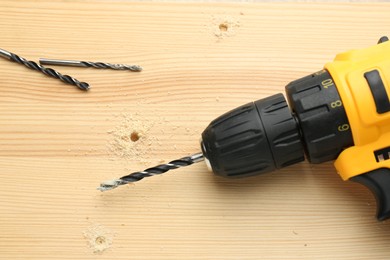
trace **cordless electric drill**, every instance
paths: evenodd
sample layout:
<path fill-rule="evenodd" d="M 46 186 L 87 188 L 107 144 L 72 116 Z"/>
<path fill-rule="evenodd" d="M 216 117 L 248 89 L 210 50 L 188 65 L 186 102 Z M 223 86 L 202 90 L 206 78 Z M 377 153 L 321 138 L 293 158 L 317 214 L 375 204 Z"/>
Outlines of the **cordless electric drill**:
<path fill-rule="evenodd" d="M 382 220 L 390 217 L 390 103 L 389 99 L 390 89 L 390 43 L 387 37 L 382 37 L 376 45 L 365 49 L 348 51 L 337 55 L 334 61 L 326 64 L 323 70 L 289 83 L 286 87 L 288 103 L 281 93 L 239 107 L 215 119 L 203 132 L 201 144 L 202 153 L 190 156 L 125 176 L 119 179 L 102 183 L 99 189 L 103 191 L 177 168 L 205 159 L 207 165 L 215 174 L 225 177 L 245 177 L 268 172 L 301 162 L 306 157 L 310 163 L 319 163 L 334 160 L 337 171 L 344 180 L 351 180 L 364 184 L 374 193 L 377 201 L 377 219 Z"/>
<path fill-rule="evenodd" d="M 360 50 L 354 50 L 337 55 L 334 61 L 326 64 L 323 70 L 289 83 L 286 87 L 286 93 L 290 110 L 283 95 L 277 94 L 237 108 L 215 119 L 202 134 L 202 150 L 208 164 L 216 175 L 231 177 L 248 176 L 273 171 L 303 161 L 305 153 L 309 163 L 320 163 L 336 159 L 335 168 L 344 180 L 352 180 L 366 185 L 375 195 L 377 202 L 377 218 L 382 221 L 390 216 L 390 112 L 390 104 L 388 96 L 390 92 L 390 43 L 386 37 L 382 37 L 378 45 Z"/>

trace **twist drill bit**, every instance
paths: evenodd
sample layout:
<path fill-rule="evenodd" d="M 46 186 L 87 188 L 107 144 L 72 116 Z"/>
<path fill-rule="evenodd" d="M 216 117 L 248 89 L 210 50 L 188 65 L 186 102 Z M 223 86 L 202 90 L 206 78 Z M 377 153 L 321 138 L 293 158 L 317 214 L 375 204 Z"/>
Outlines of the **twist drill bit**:
<path fill-rule="evenodd" d="M 2 49 L 0 49 L 0 56 L 14 62 L 18 63 L 27 67 L 34 70 L 39 71 L 46 75 L 51 77 L 56 78 L 68 84 L 73 85 L 77 87 L 82 90 L 88 90 L 89 88 L 89 84 L 85 82 L 81 82 L 74 78 L 68 75 L 64 75 L 58 72 L 53 69 L 42 66 L 33 61 L 29 61 L 24 58 L 19 56 L 15 54 Z"/>
<path fill-rule="evenodd" d="M 54 59 L 40 58 L 40 63 L 46 65 L 57 65 L 66 66 L 87 67 L 91 67 L 99 69 L 104 69 L 123 70 L 127 70 L 135 72 L 139 72 L 142 71 L 142 67 L 135 65 L 115 64 L 100 62 L 81 61 L 73 60 L 66 60 Z"/>
<path fill-rule="evenodd" d="M 182 167 L 188 166 L 193 164 L 204 160 L 204 157 L 202 153 L 198 153 L 193 155 L 176 160 L 170 162 L 166 164 L 162 164 L 145 170 L 140 172 L 135 172 L 115 180 L 106 181 L 101 183 L 97 189 L 103 192 L 104 191 L 113 189 L 121 185 L 124 185 L 132 182 L 136 182 L 146 177 L 157 175 L 164 173 L 170 170 L 176 169 Z"/>

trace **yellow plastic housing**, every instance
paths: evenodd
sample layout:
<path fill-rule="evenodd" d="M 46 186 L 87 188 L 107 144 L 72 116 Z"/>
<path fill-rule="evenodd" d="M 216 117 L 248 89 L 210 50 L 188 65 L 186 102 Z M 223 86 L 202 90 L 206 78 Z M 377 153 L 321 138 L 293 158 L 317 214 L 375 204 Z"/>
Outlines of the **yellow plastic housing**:
<path fill-rule="evenodd" d="M 348 148 L 341 153 L 335 162 L 335 167 L 343 180 L 347 180 L 352 177 L 380 168 L 390 168 L 390 160 L 382 160 L 378 161 L 374 153 L 376 151 L 390 146 L 390 112 L 379 114 L 377 113 L 374 99 L 364 73 L 375 69 L 378 70 L 386 90 L 388 96 L 390 96 L 390 41 L 367 48 L 358 50 L 353 50 L 339 54 L 335 57 L 334 61 L 325 65 L 325 69 L 329 71 L 336 85 L 348 118 L 354 141 L 354 146 Z"/>

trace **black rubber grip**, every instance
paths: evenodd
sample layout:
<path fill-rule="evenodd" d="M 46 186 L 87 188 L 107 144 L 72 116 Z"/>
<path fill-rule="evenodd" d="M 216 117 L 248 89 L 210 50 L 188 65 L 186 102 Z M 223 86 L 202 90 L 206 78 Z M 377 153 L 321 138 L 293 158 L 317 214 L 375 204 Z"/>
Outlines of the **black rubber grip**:
<path fill-rule="evenodd" d="M 377 219 L 381 221 L 390 218 L 390 169 L 386 168 L 380 168 L 351 178 L 351 180 L 362 184 L 371 190 L 374 195 L 376 199 L 377 209 Z"/>

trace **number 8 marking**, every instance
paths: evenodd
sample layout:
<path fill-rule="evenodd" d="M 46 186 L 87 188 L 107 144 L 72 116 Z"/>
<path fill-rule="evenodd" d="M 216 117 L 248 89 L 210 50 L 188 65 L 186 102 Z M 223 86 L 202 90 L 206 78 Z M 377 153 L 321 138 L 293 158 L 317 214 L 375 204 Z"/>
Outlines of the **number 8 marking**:
<path fill-rule="evenodd" d="M 342 106 L 342 104 L 341 100 L 338 100 L 331 103 L 331 108 L 334 108 Z"/>

